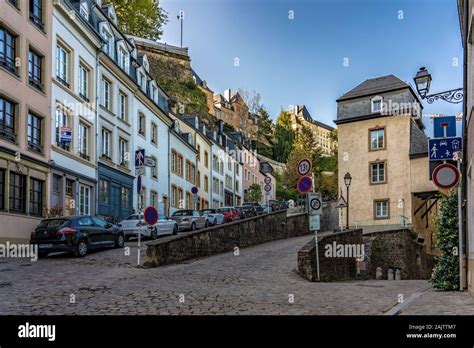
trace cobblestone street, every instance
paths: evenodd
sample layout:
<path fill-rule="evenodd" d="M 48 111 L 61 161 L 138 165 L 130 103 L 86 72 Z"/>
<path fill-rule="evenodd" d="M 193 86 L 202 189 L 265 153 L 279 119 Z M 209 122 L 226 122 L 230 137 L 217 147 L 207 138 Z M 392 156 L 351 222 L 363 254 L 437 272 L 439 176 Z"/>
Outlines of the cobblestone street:
<path fill-rule="evenodd" d="M 241 250 L 239 256 L 229 253 L 214 256 L 185 263 L 150 269 L 135 268 L 137 255 L 136 242 L 132 241 L 126 244 L 131 248 L 130 256 L 124 256 L 124 249 L 98 251 L 81 259 L 59 253 L 33 263 L 25 259 L 0 260 L 0 314 L 204 314 L 303 314 L 307 315 L 324 314 L 383 314 L 396 305 L 400 293 L 406 300 L 413 294 L 422 292 L 421 296 L 400 310 L 400 314 L 474 314 L 474 298 L 464 293 L 441 293 L 432 291 L 427 281 L 359 281 L 312 284 L 295 274 L 297 250 L 313 237 L 306 236 L 272 242 Z"/>

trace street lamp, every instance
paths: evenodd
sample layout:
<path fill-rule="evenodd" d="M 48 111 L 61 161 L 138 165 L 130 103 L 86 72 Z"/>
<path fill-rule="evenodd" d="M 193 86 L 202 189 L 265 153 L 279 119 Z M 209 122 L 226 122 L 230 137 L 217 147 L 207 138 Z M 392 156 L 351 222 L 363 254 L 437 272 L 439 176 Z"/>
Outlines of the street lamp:
<path fill-rule="evenodd" d="M 349 229 L 349 187 L 351 183 L 352 178 L 349 172 L 347 172 L 344 177 L 344 182 L 346 186 L 346 196 L 347 200 L 346 205 L 347 205 L 346 210 L 347 208 L 346 215 L 346 229 Z"/>
<path fill-rule="evenodd" d="M 425 67 L 421 67 L 414 78 L 415 85 L 418 93 L 421 99 L 426 99 L 428 103 L 432 103 L 436 100 L 441 99 L 447 102 L 456 104 L 457 103 L 461 103 L 463 99 L 463 88 L 460 88 L 434 94 L 428 95 L 432 78 L 428 71 Z"/>

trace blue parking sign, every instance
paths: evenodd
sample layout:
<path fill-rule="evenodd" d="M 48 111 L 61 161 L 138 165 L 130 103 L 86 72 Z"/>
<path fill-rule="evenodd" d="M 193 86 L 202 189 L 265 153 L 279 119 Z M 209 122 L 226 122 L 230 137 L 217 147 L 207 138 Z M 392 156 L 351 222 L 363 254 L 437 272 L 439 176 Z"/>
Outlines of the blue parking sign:
<path fill-rule="evenodd" d="M 455 152 L 462 151 L 462 137 L 453 137 L 451 138 L 441 138 L 429 139 L 429 144 L 428 149 L 430 161 L 440 161 L 438 160 L 444 161 L 453 160 Z"/>

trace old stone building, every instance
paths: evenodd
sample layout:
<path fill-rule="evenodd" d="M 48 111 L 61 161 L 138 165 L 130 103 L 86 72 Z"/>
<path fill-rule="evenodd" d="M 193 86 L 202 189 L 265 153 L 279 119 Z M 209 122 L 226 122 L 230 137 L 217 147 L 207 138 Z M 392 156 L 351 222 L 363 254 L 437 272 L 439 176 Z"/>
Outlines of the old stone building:
<path fill-rule="evenodd" d="M 297 105 L 294 107 L 289 109 L 288 111 L 290 114 L 292 126 L 296 132 L 300 132 L 303 127 L 308 127 L 312 132 L 317 143 L 321 150 L 324 155 L 330 155 L 333 151 L 336 145 L 334 140 L 332 139 L 331 134 L 333 132 L 334 128 L 319 121 L 313 119 L 305 105 Z"/>
<path fill-rule="evenodd" d="M 345 174 L 350 173 L 351 177 L 349 203 L 349 225 L 363 228 L 365 233 L 377 231 L 398 229 L 402 227 L 411 228 L 418 236 L 418 242 L 424 242 L 426 252 L 430 253 L 434 252 L 432 245 L 433 227 L 432 220 L 437 208 L 438 191 L 429 178 L 429 163 L 427 149 L 427 139 L 421 117 L 422 106 L 417 96 L 410 86 L 393 75 L 388 75 L 365 81 L 339 98 L 336 124 L 338 128 L 338 182 L 344 196 L 346 197 Z M 341 224 L 346 225 L 346 209 L 342 209 Z"/>

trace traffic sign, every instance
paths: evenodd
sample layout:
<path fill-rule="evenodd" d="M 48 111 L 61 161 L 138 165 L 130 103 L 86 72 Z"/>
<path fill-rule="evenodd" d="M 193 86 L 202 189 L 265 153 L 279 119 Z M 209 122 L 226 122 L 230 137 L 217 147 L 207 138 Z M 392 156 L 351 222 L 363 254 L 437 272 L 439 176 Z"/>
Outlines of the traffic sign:
<path fill-rule="evenodd" d="M 264 180 L 265 185 L 266 184 L 270 184 L 271 182 L 271 178 L 269 177 L 265 177 Z"/>
<path fill-rule="evenodd" d="M 193 194 L 197 194 L 198 192 L 198 188 L 196 187 L 192 187 L 191 192 Z"/>
<path fill-rule="evenodd" d="M 311 178 L 307 176 L 304 176 L 299 179 L 297 186 L 298 191 L 302 194 L 306 193 L 311 190 L 312 186 L 312 180 Z"/>
<path fill-rule="evenodd" d="M 135 150 L 135 167 L 143 166 L 144 165 L 145 157 L 145 149 Z"/>
<path fill-rule="evenodd" d="M 433 119 L 433 124 L 434 136 L 435 138 L 450 137 L 455 137 L 456 135 L 456 117 L 454 116 L 444 116 L 442 117 L 437 117 Z"/>
<path fill-rule="evenodd" d="M 312 168 L 312 164 L 311 160 L 307 159 L 304 159 L 300 160 L 297 167 L 298 173 L 301 176 L 305 176 L 309 173 L 310 173 Z"/>
<path fill-rule="evenodd" d="M 158 212 L 156 208 L 152 206 L 150 206 L 146 208 L 144 212 L 144 216 L 145 222 L 149 225 L 155 225 L 158 220 Z"/>
<path fill-rule="evenodd" d="M 458 184 L 460 176 L 459 170 L 453 165 L 448 163 L 439 164 L 435 169 L 433 173 L 433 181 L 438 188 L 443 189 L 450 189 L 454 187 Z"/>
<path fill-rule="evenodd" d="M 193 194 L 192 197 L 192 202 L 194 203 L 198 203 L 199 201 L 199 195 L 195 194 Z"/>
<path fill-rule="evenodd" d="M 147 167 L 156 167 L 156 160 L 154 158 L 150 157 L 145 157 L 144 161 L 144 165 Z"/>
<path fill-rule="evenodd" d="M 272 188 L 271 189 L 271 185 L 267 184 L 264 186 L 264 190 L 267 192 L 270 192 Z"/>
<path fill-rule="evenodd" d="M 347 203 L 343 196 L 340 196 L 337 202 L 336 207 L 337 208 L 343 208 L 347 207 Z"/>
<path fill-rule="evenodd" d="M 141 175 L 138 175 L 137 180 L 137 193 L 140 194 L 142 187 L 142 182 Z"/>
<path fill-rule="evenodd" d="M 320 230 L 320 215 L 310 215 L 309 218 L 309 230 L 311 231 L 315 231 Z"/>
<path fill-rule="evenodd" d="M 322 213 L 322 203 L 321 194 L 316 192 L 308 192 L 307 194 L 308 208 L 308 214 L 311 215 L 321 215 Z"/>
<path fill-rule="evenodd" d="M 439 138 L 429 139 L 429 143 L 428 148 L 430 161 L 449 160 L 453 160 L 455 152 L 462 151 L 462 137 L 453 137 L 451 138 Z"/>

